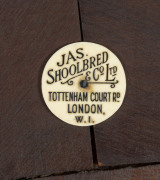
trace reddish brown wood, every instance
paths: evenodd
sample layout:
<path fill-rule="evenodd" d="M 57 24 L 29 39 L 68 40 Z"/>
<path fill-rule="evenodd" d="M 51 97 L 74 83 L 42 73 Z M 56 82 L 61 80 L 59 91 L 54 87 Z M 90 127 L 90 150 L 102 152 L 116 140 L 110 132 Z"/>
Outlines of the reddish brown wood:
<path fill-rule="evenodd" d="M 80 4 L 84 41 L 92 41 L 103 45 L 107 47 L 117 55 L 123 64 L 126 73 L 127 81 L 127 91 L 124 103 L 120 109 L 115 115 L 105 122 L 95 126 L 95 133 L 97 149 L 97 153 L 99 165 L 112 165 L 129 164 L 151 162 L 159 162 L 160 158 L 159 154 L 160 150 L 160 105 L 159 101 L 160 95 L 160 50 L 160 35 L 159 31 L 160 27 L 160 10 L 160 2 L 151 0 L 145 1 L 110 0 L 90 1 L 80 0 Z"/>
<path fill-rule="evenodd" d="M 56 172 L 72 171 L 92 168 L 92 156 L 91 149 L 89 128 L 82 128 L 69 125 L 56 118 L 47 108 L 43 100 L 41 92 L 41 77 L 44 66 L 50 56 L 59 48 L 69 43 L 81 40 L 80 34 L 77 2 L 74 0 L 45 0 L 11 0 L 0 0 L 0 65 L 0 95 L 1 93 L 0 103 L 0 179 L 7 179 L 49 174 Z"/>
<path fill-rule="evenodd" d="M 160 167 L 159 165 L 157 166 L 151 166 L 135 168 L 128 168 L 116 170 L 103 171 L 99 171 L 83 172 L 75 174 L 62 176 L 54 176 L 46 178 L 40 178 L 40 180 L 107 180 L 105 179 L 110 180 L 159 180 L 160 178 Z"/>

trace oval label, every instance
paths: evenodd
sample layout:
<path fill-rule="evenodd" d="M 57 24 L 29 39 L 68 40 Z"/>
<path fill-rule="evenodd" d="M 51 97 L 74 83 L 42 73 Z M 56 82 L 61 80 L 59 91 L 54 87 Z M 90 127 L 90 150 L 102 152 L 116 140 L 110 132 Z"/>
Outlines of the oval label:
<path fill-rule="evenodd" d="M 57 117 L 63 121 L 70 124 L 78 126 L 89 126 L 97 124 L 106 120 L 110 117 L 119 109 L 123 102 L 125 96 L 126 88 L 126 79 L 124 70 L 122 65 L 120 61 L 115 54 L 114 54 L 107 48 L 101 45 L 95 43 L 87 42 L 77 42 L 65 46 L 53 54 L 46 64 L 42 75 L 42 79 L 41 83 L 43 97 L 46 104 L 52 113 Z"/>

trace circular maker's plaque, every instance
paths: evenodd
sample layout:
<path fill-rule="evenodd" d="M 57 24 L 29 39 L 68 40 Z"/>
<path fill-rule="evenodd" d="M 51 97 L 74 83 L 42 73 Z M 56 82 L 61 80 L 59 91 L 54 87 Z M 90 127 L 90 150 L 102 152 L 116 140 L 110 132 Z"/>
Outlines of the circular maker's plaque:
<path fill-rule="evenodd" d="M 110 50 L 103 46 L 95 43 L 87 42 L 76 42 L 63 47 L 53 54 L 51 58 L 48 61 L 44 69 L 42 76 L 42 92 L 44 100 L 46 104 L 52 113 L 61 120 L 67 123 L 78 126 L 88 126 L 97 124 L 104 121 L 110 117 L 119 109 L 123 102 L 126 90 L 126 79 L 124 70 L 120 61 L 115 54 L 113 54 Z"/>

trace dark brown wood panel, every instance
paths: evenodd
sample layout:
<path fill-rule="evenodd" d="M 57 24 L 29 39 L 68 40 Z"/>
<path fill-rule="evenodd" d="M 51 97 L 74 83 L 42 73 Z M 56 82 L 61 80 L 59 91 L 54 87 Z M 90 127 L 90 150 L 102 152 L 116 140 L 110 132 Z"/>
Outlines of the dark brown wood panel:
<path fill-rule="evenodd" d="M 160 154 L 160 105 L 159 101 L 160 95 L 160 44 L 160 1 L 156 0 L 151 0 L 143 1 L 137 0 L 133 1 L 125 0 L 99 0 L 101 1 L 94 0 L 90 1 L 80 0 L 80 4 L 84 41 L 92 41 L 103 45 L 107 47 L 119 57 L 125 69 L 127 80 L 127 91 L 124 103 L 118 112 L 105 122 L 95 126 L 95 133 L 98 161 L 100 166 L 107 165 L 112 165 L 129 164 L 151 162 L 160 162 Z"/>
<path fill-rule="evenodd" d="M 135 168 L 130 168 L 115 170 L 103 171 L 99 171 L 83 172 L 75 174 L 62 176 L 53 177 L 43 178 L 37 179 L 40 180 L 159 180 L 160 178 L 160 167 L 159 165 L 157 166 L 151 166 Z"/>
<path fill-rule="evenodd" d="M 77 3 L 75 0 L 13 0 L 0 0 L 0 74 L 0 115 L 0 179 L 7 179 L 50 174 L 56 172 L 72 171 L 92 168 L 92 158 L 89 128 L 82 128 L 69 125 L 61 121 L 52 115 L 44 103 L 41 92 L 41 77 L 44 66 L 48 59 L 56 50 L 69 43 L 81 40 L 80 33 L 78 12 Z"/>

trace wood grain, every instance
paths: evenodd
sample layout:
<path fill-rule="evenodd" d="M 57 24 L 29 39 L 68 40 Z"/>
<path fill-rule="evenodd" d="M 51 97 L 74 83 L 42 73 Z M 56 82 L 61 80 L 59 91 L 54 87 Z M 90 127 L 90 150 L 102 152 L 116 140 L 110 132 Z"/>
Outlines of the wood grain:
<path fill-rule="evenodd" d="M 0 0 L 0 64 L 1 62 L 0 71 L 0 121 L 0 179 L 7 179 L 50 174 L 56 172 L 72 171 L 92 168 L 92 157 L 89 128 L 81 128 L 69 125 L 56 118 L 47 108 L 43 100 L 41 90 L 41 77 L 44 66 L 50 56 L 58 49 L 67 44 L 81 40 L 77 4 L 75 0 L 61 0 L 11 0 Z"/>
<path fill-rule="evenodd" d="M 105 122 L 95 126 L 95 133 L 98 161 L 100 166 L 143 163 L 150 162 L 159 162 L 160 158 L 159 154 L 160 150 L 160 105 L 159 101 L 160 95 L 160 50 L 160 20 L 159 22 L 160 14 L 160 1 L 156 0 L 139 1 L 139 0 L 132 1 L 122 0 L 118 1 L 114 0 L 104 0 L 98 1 L 94 0 L 90 1 L 80 0 L 81 17 L 84 40 L 98 43 L 107 47 L 119 57 L 125 69 L 127 80 L 127 93 L 123 104 L 118 112 Z"/>
<path fill-rule="evenodd" d="M 160 178 L 160 166 L 158 165 L 156 166 L 151 166 L 135 168 L 128 168 L 116 170 L 103 171 L 99 171 L 83 172 L 75 174 L 69 175 L 59 176 L 55 177 L 41 178 L 38 180 L 159 180 Z"/>

